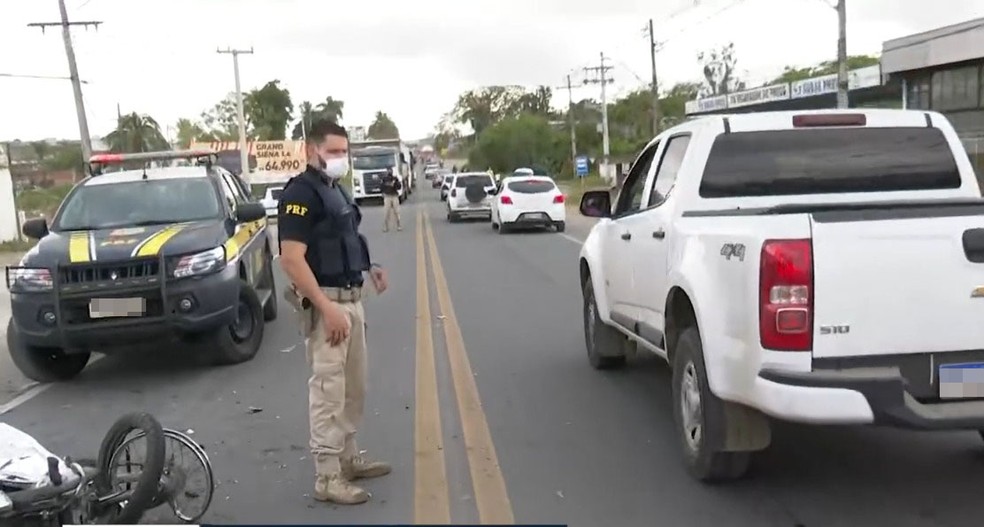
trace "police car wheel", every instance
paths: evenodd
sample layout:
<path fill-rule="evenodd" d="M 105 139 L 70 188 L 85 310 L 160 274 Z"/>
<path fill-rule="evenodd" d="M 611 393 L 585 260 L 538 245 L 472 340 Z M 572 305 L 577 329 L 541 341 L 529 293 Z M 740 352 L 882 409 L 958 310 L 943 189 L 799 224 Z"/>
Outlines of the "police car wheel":
<path fill-rule="evenodd" d="M 7 345 L 13 363 L 27 378 L 40 383 L 49 383 L 69 380 L 77 376 L 87 365 L 91 356 L 90 352 L 68 354 L 58 348 L 44 348 L 27 345 L 20 339 L 14 323 L 10 319 L 7 329 Z"/>
<path fill-rule="evenodd" d="M 236 364 L 246 362 L 254 358 L 260 348 L 264 331 L 264 309 L 254 289 L 246 281 L 241 281 L 239 299 L 236 310 L 236 320 L 228 326 L 220 328 L 214 335 L 214 347 L 215 359 L 218 364 Z"/>

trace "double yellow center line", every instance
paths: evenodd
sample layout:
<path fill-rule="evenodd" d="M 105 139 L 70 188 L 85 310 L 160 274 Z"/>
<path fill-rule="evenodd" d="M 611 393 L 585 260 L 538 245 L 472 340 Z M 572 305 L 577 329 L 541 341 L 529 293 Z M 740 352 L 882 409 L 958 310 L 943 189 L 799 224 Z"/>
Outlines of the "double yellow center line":
<path fill-rule="evenodd" d="M 426 239 L 439 307 L 442 314 L 447 353 L 458 408 L 474 494 L 480 522 L 484 524 L 515 524 L 513 511 L 463 339 L 450 296 L 449 290 L 428 217 L 418 211 L 416 244 L 417 270 L 417 319 L 415 445 L 415 482 L 414 517 L 417 524 L 450 524 L 450 509 L 437 383 L 436 359 L 433 341 L 425 247 Z"/>

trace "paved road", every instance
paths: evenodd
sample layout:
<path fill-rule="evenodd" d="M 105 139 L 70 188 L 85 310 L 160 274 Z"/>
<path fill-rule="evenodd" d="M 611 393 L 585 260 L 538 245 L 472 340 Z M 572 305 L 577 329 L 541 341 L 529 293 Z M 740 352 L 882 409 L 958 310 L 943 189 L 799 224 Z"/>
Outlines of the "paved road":
<path fill-rule="evenodd" d="M 263 350 L 252 363 L 220 369 L 201 367 L 191 351 L 164 349 L 99 361 L 73 383 L 55 385 L 0 418 L 41 437 L 51 449 L 77 455 L 93 455 L 102 433 L 119 413 L 149 409 L 171 427 L 194 430 L 194 437 L 208 449 L 222 483 L 206 522 L 391 523 L 449 517 L 458 522 L 492 521 L 594 525 L 755 526 L 979 526 L 984 485 L 984 447 L 975 433 L 922 434 L 872 429 L 814 428 L 777 424 L 772 449 L 758 459 L 751 479 L 731 486 L 703 487 L 685 476 L 671 424 L 667 368 L 651 358 L 638 358 L 624 372 L 598 373 L 587 366 L 581 328 L 575 242 L 589 223 L 572 224 L 566 237 L 551 233 L 497 234 L 485 223 L 448 224 L 430 188 L 403 209 L 407 230 L 383 235 L 379 208 L 366 210 L 366 224 L 376 259 L 390 267 L 393 286 L 385 296 L 368 300 L 371 387 L 361 447 L 395 464 L 391 476 L 368 483 L 374 499 L 360 508 L 318 505 L 309 498 L 313 475 L 307 451 L 305 360 L 285 304 L 279 320 L 268 326 Z M 416 226 L 417 212 L 430 220 L 431 235 L 423 236 Z M 248 406 L 262 407 L 262 412 L 249 414 Z"/>

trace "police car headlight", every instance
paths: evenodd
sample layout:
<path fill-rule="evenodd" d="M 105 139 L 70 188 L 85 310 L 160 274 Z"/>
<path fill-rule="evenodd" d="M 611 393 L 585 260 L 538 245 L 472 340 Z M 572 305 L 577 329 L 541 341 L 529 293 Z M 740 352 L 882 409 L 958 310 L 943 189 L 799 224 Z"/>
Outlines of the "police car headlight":
<path fill-rule="evenodd" d="M 45 268 L 7 267 L 6 277 L 8 290 L 13 293 L 30 292 L 41 292 L 53 290 L 53 280 L 50 270 Z"/>
<path fill-rule="evenodd" d="M 226 263 L 226 256 L 224 247 L 220 246 L 210 250 L 194 254 L 181 257 L 176 263 L 172 272 L 173 277 L 180 278 L 208 274 L 222 269 Z"/>

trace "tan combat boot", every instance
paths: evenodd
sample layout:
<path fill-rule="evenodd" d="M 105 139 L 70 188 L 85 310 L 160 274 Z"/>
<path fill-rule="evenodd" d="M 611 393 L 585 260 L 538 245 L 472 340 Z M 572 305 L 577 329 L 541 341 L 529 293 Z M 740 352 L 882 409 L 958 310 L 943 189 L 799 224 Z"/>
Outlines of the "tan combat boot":
<path fill-rule="evenodd" d="M 343 476 L 349 480 L 380 477 L 391 473 L 391 466 L 385 462 L 368 460 L 360 456 L 353 456 L 340 459 Z"/>
<path fill-rule="evenodd" d="M 340 473 L 330 475 L 318 476 L 315 483 L 314 498 L 319 501 L 350 505 L 366 503 L 370 497 L 367 491 L 351 483 Z"/>

